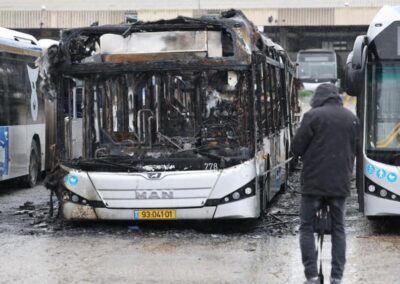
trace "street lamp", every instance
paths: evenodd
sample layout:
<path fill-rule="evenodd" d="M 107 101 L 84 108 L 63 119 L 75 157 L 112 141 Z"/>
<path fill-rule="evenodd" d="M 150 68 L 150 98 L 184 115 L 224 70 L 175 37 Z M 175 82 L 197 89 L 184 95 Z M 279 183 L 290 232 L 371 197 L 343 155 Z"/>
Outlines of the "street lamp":
<path fill-rule="evenodd" d="M 41 6 L 40 19 L 40 29 L 42 29 L 44 25 L 43 18 L 44 13 L 46 10 L 46 6 L 44 5 Z"/>
<path fill-rule="evenodd" d="M 201 12 L 201 0 L 198 0 L 198 14 L 200 18 Z"/>

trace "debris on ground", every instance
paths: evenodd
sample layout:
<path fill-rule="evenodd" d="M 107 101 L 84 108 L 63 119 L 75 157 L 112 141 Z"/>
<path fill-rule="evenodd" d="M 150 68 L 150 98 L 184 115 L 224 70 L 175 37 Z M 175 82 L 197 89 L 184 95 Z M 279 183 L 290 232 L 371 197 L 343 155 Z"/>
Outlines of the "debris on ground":
<path fill-rule="evenodd" d="M 19 209 L 22 210 L 35 210 L 35 206 L 33 202 L 29 201 L 28 201 L 24 203 L 24 205 L 19 206 Z"/>

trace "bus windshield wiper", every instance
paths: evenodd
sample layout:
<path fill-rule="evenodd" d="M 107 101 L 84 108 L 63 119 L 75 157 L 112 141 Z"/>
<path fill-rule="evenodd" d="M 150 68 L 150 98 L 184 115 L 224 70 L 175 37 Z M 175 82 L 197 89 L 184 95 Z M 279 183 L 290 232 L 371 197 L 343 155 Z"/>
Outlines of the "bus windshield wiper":
<path fill-rule="evenodd" d="M 95 159 L 77 161 L 79 162 L 77 163 L 91 164 L 89 163 L 98 164 L 102 164 L 114 167 L 124 168 L 125 169 L 137 171 L 143 171 L 143 169 L 138 167 L 133 166 L 128 164 L 115 162 L 112 162 L 104 159 L 94 158 Z"/>

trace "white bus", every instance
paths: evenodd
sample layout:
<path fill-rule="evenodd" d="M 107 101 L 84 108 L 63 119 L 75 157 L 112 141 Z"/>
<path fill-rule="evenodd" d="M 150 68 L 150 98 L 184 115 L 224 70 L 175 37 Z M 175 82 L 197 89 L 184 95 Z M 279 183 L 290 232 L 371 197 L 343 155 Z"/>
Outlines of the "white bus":
<path fill-rule="evenodd" d="M 32 36 L 27 34 L 7 29 L 0 28 L 0 187 L 2 181 L 14 178 L 26 176 L 25 184 L 32 187 L 36 184 L 40 171 L 44 168 L 45 162 L 45 149 L 46 145 L 45 134 L 45 121 L 44 102 L 43 98 L 38 91 L 38 74 L 39 70 L 35 65 L 35 61 L 42 53 L 42 49 L 38 47 L 36 39 Z"/>
<path fill-rule="evenodd" d="M 294 78 L 295 68 L 284 51 L 265 36 L 257 32 L 241 12 L 231 10 L 218 19 L 210 18 L 193 19 L 183 18 L 151 23 L 83 28 L 64 31 L 58 50 L 51 50 L 52 54 L 58 53 L 57 57 L 50 58 L 51 75 L 58 81 L 51 88 L 60 87 L 57 109 L 59 168 L 49 179 L 48 187 L 59 197 L 62 215 L 67 219 L 119 219 L 134 220 L 157 219 L 242 219 L 259 217 L 266 204 L 287 182 L 290 142 L 296 118 L 293 109 L 298 109 L 296 83 Z M 76 113 L 74 99 L 82 96 L 82 121 Z M 63 64 L 51 64 L 52 60 L 59 62 L 59 57 L 65 60 Z"/>
<path fill-rule="evenodd" d="M 300 50 L 297 55 L 297 78 L 301 81 L 303 85 L 305 90 L 314 92 L 319 85 L 325 83 L 330 83 L 334 84 L 340 89 L 340 81 L 338 77 L 337 57 L 335 51 L 331 50 L 316 49 Z"/>
<path fill-rule="evenodd" d="M 363 130 L 362 137 L 362 147 L 357 159 L 357 180 L 360 208 L 366 216 L 370 217 L 386 215 L 400 215 L 400 209 L 400 94 L 400 6 L 394 7 L 384 6 L 378 13 L 373 20 L 366 35 L 358 36 L 354 44 L 353 52 L 349 56 L 347 64 L 347 93 L 353 96 L 357 96 L 357 113 L 361 121 Z"/>

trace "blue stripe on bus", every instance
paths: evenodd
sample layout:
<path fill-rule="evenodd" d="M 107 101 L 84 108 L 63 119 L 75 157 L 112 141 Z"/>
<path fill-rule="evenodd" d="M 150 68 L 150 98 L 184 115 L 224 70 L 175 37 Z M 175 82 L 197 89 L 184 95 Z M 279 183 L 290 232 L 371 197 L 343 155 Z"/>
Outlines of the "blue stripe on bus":
<path fill-rule="evenodd" d="M 8 127 L 0 127 L 0 176 L 6 176 L 8 175 L 9 165 L 9 132 Z"/>

